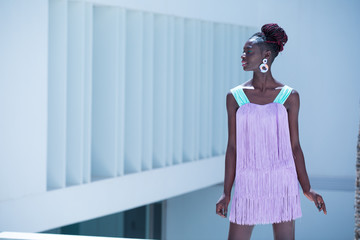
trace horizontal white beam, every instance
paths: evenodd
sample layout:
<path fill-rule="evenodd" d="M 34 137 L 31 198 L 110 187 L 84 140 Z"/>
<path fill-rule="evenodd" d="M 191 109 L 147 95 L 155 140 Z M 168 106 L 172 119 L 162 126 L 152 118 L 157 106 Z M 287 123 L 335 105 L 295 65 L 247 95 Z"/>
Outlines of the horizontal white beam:
<path fill-rule="evenodd" d="M 224 169 L 224 156 L 216 157 L 142 172 L 104 180 L 82 185 L 64 188 L 9 201 L 0 202 L 0 231 L 39 232 L 119 212 L 170 198 L 217 184 L 223 181 Z"/>
<path fill-rule="evenodd" d="M 52 234 L 34 233 L 30 233 L 10 232 L 4 232 L 0 233 L 0 239 L 4 239 L 4 238 L 8 239 L 29 240 L 127 240 L 130 238 L 123 238 L 103 237 L 98 237 L 84 236 L 68 235 Z M 131 238 L 131 240 L 140 240 L 142 239 L 137 239 Z"/>

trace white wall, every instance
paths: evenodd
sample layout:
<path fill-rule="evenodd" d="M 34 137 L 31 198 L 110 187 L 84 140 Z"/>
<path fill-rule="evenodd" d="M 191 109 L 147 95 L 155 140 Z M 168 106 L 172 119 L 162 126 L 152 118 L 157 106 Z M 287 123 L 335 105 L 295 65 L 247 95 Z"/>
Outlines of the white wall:
<path fill-rule="evenodd" d="M 245 25 L 250 26 L 258 25 L 257 18 L 259 14 L 260 8 L 257 8 L 261 1 L 255 2 L 232 0 L 219 1 L 215 0 L 199 0 L 195 1 L 187 0 L 180 1 L 172 0 L 153 0 L 149 1 L 133 0 L 90 0 L 87 2 L 100 3 L 106 5 L 115 5 L 127 8 L 171 15 L 198 19 L 202 20 Z"/>
<path fill-rule="evenodd" d="M 31 1 L 23 0 L 9 1 L 0 1 L 0 127 L 0 201 L 6 199 L 13 199 L 45 191 L 46 187 L 46 145 L 47 123 L 47 26 L 47 0 L 35 0 Z"/>

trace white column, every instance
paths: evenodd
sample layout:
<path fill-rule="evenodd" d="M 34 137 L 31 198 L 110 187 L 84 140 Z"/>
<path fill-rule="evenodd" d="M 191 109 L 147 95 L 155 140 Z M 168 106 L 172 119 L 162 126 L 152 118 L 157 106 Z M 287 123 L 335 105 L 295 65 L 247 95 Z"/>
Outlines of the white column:
<path fill-rule="evenodd" d="M 142 143 L 142 121 L 145 121 L 142 110 L 143 110 L 142 99 L 143 86 L 142 81 L 143 76 L 142 72 L 143 68 L 143 63 L 142 59 L 143 55 L 143 51 L 142 46 L 143 42 L 143 13 L 139 11 L 134 11 L 128 10 L 126 13 L 126 59 L 125 64 L 126 68 L 125 99 L 125 140 L 124 144 L 125 158 L 125 174 L 137 172 L 141 171 Z"/>
<path fill-rule="evenodd" d="M 67 26 L 68 16 L 67 18 L 68 6 L 67 1 L 61 1 L 53 0 L 49 2 L 49 53 L 48 64 L 49 68 L 48 85 L 48 121 L 47 174 L 47 188 L 50 190 L 65 187 L 66 181 L 66 140 L 67 102 L 67 32 L 68 34 Z"/>
<path fill-rule="evenodd" d="M 118 48 L 119 40 L 118 32 L 119 26 L 118 9 L 107 7 L 95 7 L 93 14 L 93 74 L 92 97 L 92 134 L 91 138 L 92 142 L 91 149 L 91 170 L 92 180 L 96 180 L 104 178 L 115 177 L 117 174 L 116 166 L 117 136 L 116 128 L 117 120 L 117 101 L 118 79 L 118 55 L 116 49 Z"/>
<path fill-rule="evenodd" d="M 173 157 L 174 155 L 173 163 L 176 164 L 182 163 L 183 159 L 183 130 L 185 126 L 183 121 L 184 109 L 184 46 L 184 19 L 182 18 L 176 17 L 174 27 L 174 62 L 173 60 L 174 68 L 174 95 L 173 93 L 174 101 L 174 128 Z"/>
<path fill-rule="evenodd" d="M 153 137 L 153 167 L 155 168 L 164 167 L 166 164 L 166 147 L 167 113 L 166 103 L 168 99 L 166 98 L 167 84 L 167 79 L 168 64 L 167 60 L 168 44 L 167 38 L 168 36 L 167 32 L 168 32 L 167 18 L 166 16 L 158 14 L 154 16 L 154 30 L 155 28 L 154 37 L 154 103 L 153 114 L 154 112 L 153 129 L 154 132 Z"/>

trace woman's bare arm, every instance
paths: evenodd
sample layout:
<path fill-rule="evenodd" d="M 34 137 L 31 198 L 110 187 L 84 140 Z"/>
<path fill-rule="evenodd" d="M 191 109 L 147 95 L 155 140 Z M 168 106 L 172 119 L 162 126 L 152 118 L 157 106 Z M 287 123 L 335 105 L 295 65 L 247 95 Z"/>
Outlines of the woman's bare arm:
<path fill-rule="evenodd" d="M 288 117 L 290 134 L 291 144 L 292 150 L 293 152 L 298 179 L 302 188 L 304 194 L 309 200 L 314 202 L 319 211 L 323 210 L 324 214 L 327 214 L 326 205 L 321 195 L 312 190 L 310 184 L 308 176 L 306 169 L 304 157 L 302 150 L 300 146 L 298 130 L 298 117 L 300 105 L 300 99 L 298 91 L 293 90 L 287 101 Z"/>
<path fill-rule="evenodd" d="M 295 162 L 298 179 L 304 193 L 310 191 L 311 187 L 306 169 L 304 157 L 300 144 L 298 130 L 298 117 L 300 105 L 300 100 L 298 92 L 294 89 L 287 101 L 288 103 L 288 117 L 290 134 L 291 144 Z"/>
<path fill-rule="evenodd" d="M 226 99 L 226 105 L 228 116 L 228 142 L 225 157 L 225 166 L 224 187 L 224 191 L 222 195 L 218 201 L 216 205 L 216 213 L 222 217 L 226 217 L 227 215 L 228 203 L 229 205 L 231 195 L 231 191 L 235 177 L 236 163 L 236 112 L 238 105 L 236 101 L 231 92 L 228 92 Z"/>
<path fill-rule="evenodd" d="M 236 164 L 236 112 L 238 105 L 234 97 L 231 92 L 228 92 L 226 100 L 226 104 L 228 116 L 228 141 L 226 153 L 225 158 L 225 166 L 224 189 L 224 193 L 226 196 L 230 196 L 235 176 Z"/>

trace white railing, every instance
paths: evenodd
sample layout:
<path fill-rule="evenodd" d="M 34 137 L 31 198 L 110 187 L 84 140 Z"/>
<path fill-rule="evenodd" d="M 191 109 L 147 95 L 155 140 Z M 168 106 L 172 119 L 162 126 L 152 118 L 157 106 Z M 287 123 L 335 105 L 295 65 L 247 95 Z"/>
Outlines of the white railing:
<path fill-rule="evenodd" d="M 13 239 L 14 240 L 129 240 L 130 238 L 124 238 L 104 237 L 95 237 L 87 236 L 69 235 L 53 234 L 35 233 L 31 233 L 11 232 L 1 232 L 0 235 L 0 239 L 7 240 Z M 142 240 L 140 239 L 139 239 L 131 238 L 131 240 Z"/>

